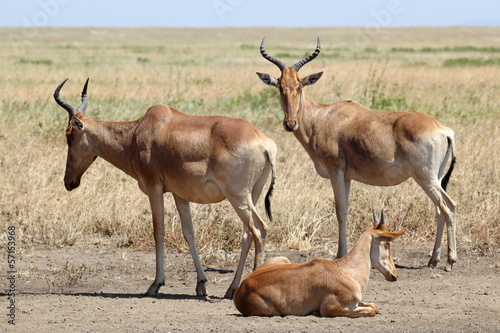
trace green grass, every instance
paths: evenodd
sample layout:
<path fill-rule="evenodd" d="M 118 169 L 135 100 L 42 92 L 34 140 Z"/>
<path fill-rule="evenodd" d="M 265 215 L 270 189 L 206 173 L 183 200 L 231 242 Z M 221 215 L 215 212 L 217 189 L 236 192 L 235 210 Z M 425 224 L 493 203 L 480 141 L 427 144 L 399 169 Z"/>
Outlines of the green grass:
<path fill-rule="evenodd" d="M 414 52 L 429 53 L 462 53 L 469 52 L 492 53 L 500 53 L 500 47 L 492 46 L 476 47 L 478 46 L 463 45 L 465 46 L 457 46 L 435 47 L 425 46 L 419 49 L 412 47 L 392 47 L 390 52 L 414 53 Z"/>
<path fill-rule="evenodd" d="M 447 67 L 462 66 L 473 66 L 477 67 L 484 66 L 496 66 L 500 65 L 500 58 L 489 58 L 485 59 L 479 58 L 473 58 L 461 57 L 459 58 L 447 59 L 443 62 L 443 66 Z"/>
<path fill-rule="evenodd" d="M 415 49 L 411 47 L 393 47 L 392 49 L 391 47 L 391 52 L 402 52 L 411 53 L 415 52 Z"/>

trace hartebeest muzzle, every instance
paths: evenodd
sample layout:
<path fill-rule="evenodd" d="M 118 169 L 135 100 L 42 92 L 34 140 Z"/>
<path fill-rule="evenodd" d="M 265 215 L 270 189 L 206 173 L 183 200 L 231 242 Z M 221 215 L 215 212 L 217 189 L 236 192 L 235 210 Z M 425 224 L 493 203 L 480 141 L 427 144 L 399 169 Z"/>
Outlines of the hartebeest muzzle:
<path fill-rule="evenodd" d="M 78 181 L 74 182 L 76 181 L 72 181 L 66 182 L 65 180 L 65 187 L 67 190 L 68 191 L 72 191 L 72 190 L 77 188 L 80 184 L 80 182 Z"/>

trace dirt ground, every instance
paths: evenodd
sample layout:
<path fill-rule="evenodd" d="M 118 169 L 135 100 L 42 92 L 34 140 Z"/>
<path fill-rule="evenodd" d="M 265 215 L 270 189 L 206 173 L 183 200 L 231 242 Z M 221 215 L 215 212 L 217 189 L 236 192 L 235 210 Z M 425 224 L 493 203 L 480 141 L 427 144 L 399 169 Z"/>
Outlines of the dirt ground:
<path fill-rule="evenodd" d="M 16 300 L 15 327 L 6 323 L 7 297 L 2 289 L 0 331 L 35 332 L 102 332 L 106 331 L 139 332 L 359 332 L 367 331 L 412 332 L 500 332 L 500 258 L 498 254 L 486 256 L 459 250 L 459 260 L 452 272 L 446 273 L 441 264 L 436 270 L 425 267 L 432 245 L 407 247 L 395 244 L 392 248 L 398 268 L 399 281 L 390 283 L 374 270 L 364 295 L 364 301 L 375 302 L 380 308 L 380 314 L 372 318 L 324 318 L 313 315 L 302 317 L 291 316 L 266 318 L 241 316 L 231 301 L 222 298 L 233 276 L 237 254 L 229 255 L 223 267 L 205 267 L 209 280 L 207 298 L 195 297 L 196 276 L 191 256 L 183 254 L 166 254 L 166 283 L 157 298 L 141 297 L 154 278 L 154 252 L 125 250 L 103 245 L 78 245 L 57 250 L 40 248 L 16 255 L 16 269 L 20 274 L 16 280 Z M 286 255 L 294 262 L 305 262 L 311 259 L 330 255 L 324 250 L 267 253 L 266 258 L 278 255 Z M 5 265 L 2 265 L 2 281 L 6 275 Z M 8 258 L 1 258 L 5 264 Z M 251 271 L 247 268 L 245 275 Z"/>

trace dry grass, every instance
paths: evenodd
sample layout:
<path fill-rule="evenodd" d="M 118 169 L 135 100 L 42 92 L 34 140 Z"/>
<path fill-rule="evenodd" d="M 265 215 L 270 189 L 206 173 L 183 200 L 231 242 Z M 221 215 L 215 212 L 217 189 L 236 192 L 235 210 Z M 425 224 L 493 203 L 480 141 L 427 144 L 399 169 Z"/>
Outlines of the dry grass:
<path fill-rule="evenodd" d="M 153 245 L 150 211 L 147 199 L 138 189 L 135 181 L 101 160 L 97 160 L 84 176 L 79 190 L 66 192 L 62 183 L 66 153 L 64 133 L 67 114 L 53 102 L 52 95 L 56 86 L 66 77 L 71 78 L 62 93 L 62 98 L 75 105 L 85 78 L 90 76 L 88 117 L 118 121 L 139 118 L 153 103 L 169 104 L 191 114 L 222 114 L 246 119 L 254 123 L 275 140 L 279 147 L 277 187 L 272 202 L 275 221 L 270 224 L 269 249 L 306 249 L 338 238 L 330 183 L 318 176 L 305 152 L 293 136 L 281 129 L 282 116 L 276 92 L 260 83 L 254 72 L 261 71 L 277 75 L 277 68 L 261 58 L 257 48 L 263 35 L 267 35 L 267 49 L 270 54 L 280 54 L 285 62 L 292 63 L 314 48 L 316 34 L 321 36 L 323 50 L 319 57 L 302 69 L 303 75 L 324 70 L 324 77 L 307 92 L 318 101 L 329 103 L 342 99 L 352 99 L 385 111 L 418 111 L 431 114 L 456 131 L 458 162 L 447 191 L 458 204 L 457 236 L 460 248 L 495 251 L 500 247 L 499 216 L 499 152 L 500 66 L 490 59 L 499 58 L 493 46 L 500 44 L 500 28 L 443 29 L 391 29 L 374 32 L 366 45 L 352 45 L 352 37 L 360 32 L 355 29 L 77 29 L 41 29 L 26 39 L 20 30 L 0 30 L 0 217 L 0 240 L 8 225 L 17 225 L 18 246 L 31 247 L 40 244 L 63 246 L 85 241 L 148 249 Z M 412 180 L 396 187 L 379 188 L 353 183 L 348 218 L 348 241 L 354 241 L 369 224 L 371 207 L 384 208 L 391 227 L 407 231 L 401 241 L 408 243 L 428 243 L 434 240 L 436 225 L 433 204 Z M 227 253 L 239 250 L 241 223 L 227 203 L 192 206 L 198 246 L 207 263 L 227 260 Z M 173 200 L 166 197 L 167 243 L 172 251 L 187 251 Z M 472 66 L 466 61 L 447 67 L 444 62 L 455 58 L 483 59 L 480 66 Z"/>

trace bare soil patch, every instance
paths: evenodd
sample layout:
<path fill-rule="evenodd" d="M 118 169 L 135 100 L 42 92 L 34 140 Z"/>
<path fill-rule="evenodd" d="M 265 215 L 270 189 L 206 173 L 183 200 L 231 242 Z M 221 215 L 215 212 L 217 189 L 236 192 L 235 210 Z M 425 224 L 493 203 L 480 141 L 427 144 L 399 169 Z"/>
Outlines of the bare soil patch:
<path fill-rule="evenodd" d="M 499 316 L 500 312 L 500 261 L 498 255 L 483 256 L 473 253 L 459 252 L 459 260 L 452 273 L 445 272 L 442 266 L 434 270 L 426 267 L 431 245 L 406 247 L 394 244 L 393 251 L 398 267 L 399 280 L 394 283 L 386 282 L 382 275 L 372 269 L 372 276 L 364 295 L 364 301 L 376 302 L 382 312 L 374 318 L 323 318 L 313 315 L 302 317 L 295 316 L 263 318 L 241 316 L 230 301 L 222 298 L 234 274 L 236 254 L 229 255 L 227 263 L 219 267 L 205 267 L 209 280 L 207 298 L 195 297 L 196 275 L 190 254 L 166 254 L 167 281 L 158 298 L 142 297 L 154 276 L 155 266 L 153 253 L 148 251 L 131 251 L 103 245 L 78 245 L 61 249 L 38 248 L 17 256 L 17 270 L 21 273 L 16 282 L 16 320 L 15 331 L 58 332 L 99 332 L 106 331 L 139 332 L 328 332 L 336 331 L 349 332 L 373 331 L 406 332 L 498 332 L 500 328 Z M 266 258 L 278 255 L 286 255 L 294 262 L 303 262 L 329 254 L 316 250 L 267 253 Z M 1 331 L 10 331 L 13 327 L 7 324 L 3 315 Z M 251 272 L 247 266 L 245 274 Z"/>

